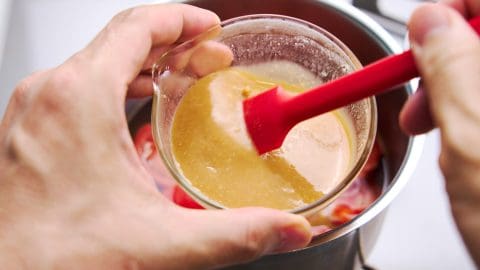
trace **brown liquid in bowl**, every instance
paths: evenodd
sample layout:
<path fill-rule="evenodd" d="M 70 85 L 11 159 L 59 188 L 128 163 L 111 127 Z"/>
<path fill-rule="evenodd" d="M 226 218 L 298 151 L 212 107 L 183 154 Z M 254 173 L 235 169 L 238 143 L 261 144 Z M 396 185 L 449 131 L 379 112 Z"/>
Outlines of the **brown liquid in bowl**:
<path fill-rule="evenodd" d="M 334 188 L 342 180 L 351 165 L 352 149 L 356 149 L 352 136 L 350 121 L 342 109 L 310 119 L 296 126 L 288 135 L 281 149 L 261 156 L 256 153 L 247 134 L 243 118 L 241 101 L 247 96 L 254 95 L 278 85 L 293 93 L 298 93 L 315 85 L 321 83 L 313 74 L 296 64 L 284 61 L 277 61 L 268 63 L 231 68 L 211 74 L 197 81 L 188 91 L 181 101 L 175 114 L 172 129 L 173 153 L 181 171 L 194 187 L 208 197 L 226 207 L 261 206 L 288 210 L 293 209 L 312 203 Z"/>

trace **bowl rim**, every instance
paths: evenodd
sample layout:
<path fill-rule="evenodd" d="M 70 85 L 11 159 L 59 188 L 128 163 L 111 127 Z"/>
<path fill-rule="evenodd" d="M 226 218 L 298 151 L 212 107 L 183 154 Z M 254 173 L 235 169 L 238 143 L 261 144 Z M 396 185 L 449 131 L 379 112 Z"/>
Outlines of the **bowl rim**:
<path fill-rule="evenodd" d="M 350 221 L 332 230 L 314 237 L 311 243 L 306 247 L 292 252 L 296 252 L 311 248 L 336 239 L 346 235 L 359 228 L 371 221 L 387 208 L 394 199 L 398 196 L 413 174 L 420 158 L 422 154 L 426 135 L 409 136 L 407 148 L 401 164 L 395 174 L 390 176 L 392 179 L 387 190 L 380 195 L 373 204 L 372 204 L 360 214 Z M 315 2 L 325 5 L 351 20 L 357 24 L 367 32 L 371 38 L 375 40 L 384 50 L 387 54 L 394 54 L 403 52 L 402 48 L 394 39 L 382 26 L 370 17 L 352 5 L 343 2 L 332 0 L 315 0 Z M 409 96 L 415 93 L 418 81 L 411 81 L 403 86 Z M 278 255 L 269 255 L 273 257 Z"/>
<path fill-rule="evenodd" d="M 182 174 L 175 161 L 170 159 L 170 154 L 166 153 L 168 145 L 164 145 L 161 134 L 166 130 L 160 125 L 158 125 L 158 112 L 161 108 L 161 101 L 162 91 L 157 84 L 158 78 L 162 76 L 164 60 L 168 59 L 169 55 L 189 49 L 204 40 L 208 40 L 219 33 L 220 27 L 216 26 L 199 35 L 173 48 L 161 56 L 152 69 L 152 75 L 154 86 L 154 93 L 152 113 L 152 123 L 154 139 L 160 154 L 167 168 L 178 184 L 191 196 L 199 203 L 207 208 L 216 209 L 229 209 L 204 194 L 194 186 L 190 184 L 187 178 Z M 367 113 L 368 129 L 363 147 L 356 158 L 353 165 L 331 191 L 313 202 L 300 207 L 288 210 L 282 210 L 290 213 L 303 215 L 307 217 L 316 213 L 327 206 L 333 201 L 352 184 L 367 161 L 375 141 L 377 126 L 377 110 L 375 98 L 371 97 L 358 102 L 366 102 L 368 109 Z M 307 21 L 297 18 L 283 15 L 273 14 L 252 14 L 235 17 L 221 22 L 221 27 L 227 27 L 231 25 L 267 20 L 273 20 L 291 23 L 307 28 L 309 31 L 313 31 L 321 38 L 335 47 L 336 53 L 340 54 L 347 60 L 354 70 L 359 70 L 362 66 L 360 62 L 351 50 L 342 42 L 332 34 L 323 28 Z M 165 72 L 169 73 L 168 67 Z"/>
<path fill-rule="evenodd" d="M 296 253 L 306 249 L 310 249 L 336 239 L 344 236 L 358 229 L 372 220 L 387 208 L 390 204 L 400 193 L 411 177 L 417 165 L 422 153 L 426 135 L 418 135 L 420 136 L 410 137 L 403 161 L 400 166 L 395 175 L 391 175 L 392 180 L 387 191 L 381 194 L 379 198 L 359 215 L 348 223 L 315 237 L 312 241 L 310 245 L 304 248 L 289 252 L 290 253 Z M 311 0 L 314 2 L 326 6 L 352 21 L 360 27 L 364 29 L 377 44 L 381 46 L 386 53 L 391 54 L 403 52 L 401 47 L 385 29 L 370 17 L 358 9 L 347 3 L 335 0 Z M 417 82 L 410 82 L 404 86 L 405 90 L 409 96 L 414 93 Z M 152 98 L 148 98 L 138 103 L 138 106 L 133 107 L 131 111 L 135 111 L 149 102 Z M 174 0 L 168 2 L 189 3 L 189 0 Z M 266 256 L 269 257 L 281 256 L 281 254 Z"/>

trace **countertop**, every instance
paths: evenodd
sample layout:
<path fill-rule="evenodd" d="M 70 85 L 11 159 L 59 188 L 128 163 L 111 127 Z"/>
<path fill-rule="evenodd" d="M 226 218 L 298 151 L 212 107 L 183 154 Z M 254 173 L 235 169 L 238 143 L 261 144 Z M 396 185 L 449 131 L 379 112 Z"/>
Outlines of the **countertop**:
<path fill-rule="evenodd" d="M 475 269 L 465 249 L 453 222 L 444 188 L 444 183 L 437 164 L 439 149 L 439 136 L 437 132 L 432 132 L 427 137 L 424 151 L 411 180 L 390 207 L 376 246 L 367 261 L 371 265 L 379 269 Z M 60 64 L 65 59 L 86 45 L 116 12 L 144 1 L 126 0 L 119 1 L 113 0 L 98 1 L 94 0 L 77 1 L 41 0 L 43 1 L 17 0 L 11 3 L 10 21 L 3 58 L 0 68 L 0 115 L 3 114 L 8 98 L 17 82 L 31 72 Z M 2 40 L 0 31 L 0 46 Z"/>

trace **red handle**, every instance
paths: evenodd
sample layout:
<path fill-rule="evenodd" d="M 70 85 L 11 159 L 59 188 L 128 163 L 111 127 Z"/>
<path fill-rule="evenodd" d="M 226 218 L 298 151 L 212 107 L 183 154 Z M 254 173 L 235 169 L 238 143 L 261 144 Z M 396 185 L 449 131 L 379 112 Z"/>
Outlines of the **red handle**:
<path fill-rule="evenodd" d="M 347 105 L 362 99 L 388 90 L 395 86 L 399 85 L 419 76 L 412 53 L 409 49 L 406 52 L 388 57 L 367 66 L 360 70 L 296 96 L 286 101 L 284 109 L 289 112 L 287 121 L 294 124 L 315 116 Z M 480 16 L 479 16 L 468 22 L 480 36 Z"/>

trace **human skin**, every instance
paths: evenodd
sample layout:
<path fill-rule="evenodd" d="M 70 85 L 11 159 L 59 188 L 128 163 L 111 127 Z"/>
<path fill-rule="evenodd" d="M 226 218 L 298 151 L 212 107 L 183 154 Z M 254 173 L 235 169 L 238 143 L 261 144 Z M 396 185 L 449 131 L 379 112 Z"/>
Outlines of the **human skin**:
<path fill-rule="evenodd" d="M 182 5 L 157 6 L 126 11 L 115 17 L 90 45 L 58 67 L 32 75 L 18 85 L 0 127 L 0 261 L 3 269 L 203 269 L 252 260 L 266 253 L 284 251 L 304 246 L 309 242 L 311 235 L 309 225 L 303 218 L 278 211 L 255 208 L 221 211 L 196 211 L 176 207 L 158 194 L 137 156 L 128 133 L 124 112 L 125 96 L 143 96 L 151 94 L 151 78 L 138 74 L 172 44 L 202 31 L 219 22 L 218 18 L 208 12 Z M 476 101 L 480 100 L 480 48 L 478 37 L 467 26 L 460 15 L 480 15 L 480 1 L 452 0 L 448 4 L 456 8 L 458 12 L 439 5 L 425 5 L 414 14 L 410 26 L 414 54 L 423 79 L 423 88 L 406 105 L 399 119 L 406 132 L 417 134 L 430 130 L 435 122 L 442 135 L 442 149 L 439 161 L 444 174 L 453 214 L 459 229 L 476 263 L 480 266 L 480 184 L 478 180 L 480 173 L 480 107 Z"/>
<path fill-rule="evenodd" d="M 114 17 L 102 32 L 84 49 L 56 68 L 34 74 L 21 82 L 15 90 L 0 126 L 0 259 L 2 269 L 206 269 L 249 261 L 269 253 L 282 252 L 306 246 L 311 238 L 310 225 L 303 217 L 269 209 L 253 208 L 219 211 L 200 211 L 177 207 L 158 193 L 152 180 L 141 164 L 129 134 L 124 111 L 125 98 L 151 95 L 151 77 L 140 75 L 142 70 L 148 68 L 156 58 L 173 44 L 189 38 L 219 23 L 218 17 L 210 12 L 189 6 L 176 4 L 143 6 L 125 11 Z"/>
<path fill-rule="evenodd" d="M 480 0 L 451 0 L 436 4 L 427 4 L 420 8 L 413 14 L 409 26 L 412 47 L 423 82 L 421 89 L 407 103 L 400 116 L 400 122 L 406 133 L 419 134 L 438 126 L 441 137 L 441 149 L 439 164 L 445 179 L 445 186 L 449 197 L 452 213 L 458 228 L 469 251 L 477 266 L 480 267 L 480 125 L 480 41 L 477 35 L 467 24 L 463 17 L 480 16 Z"/>

